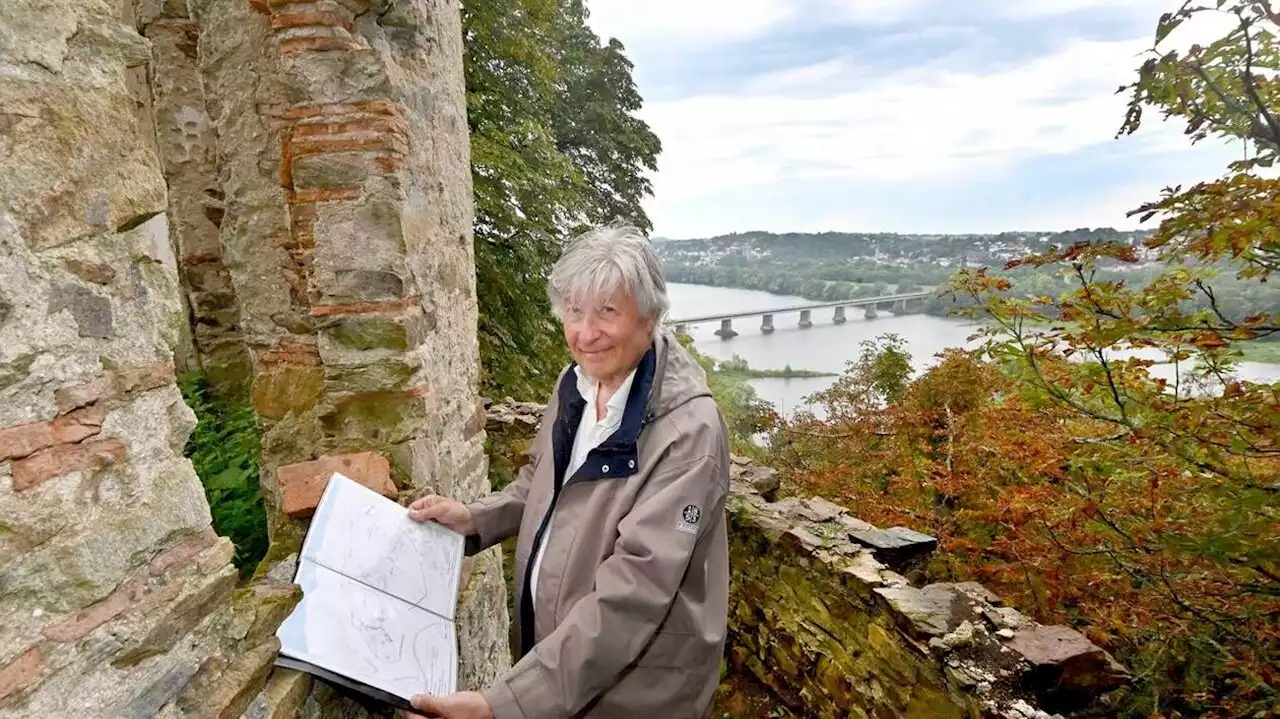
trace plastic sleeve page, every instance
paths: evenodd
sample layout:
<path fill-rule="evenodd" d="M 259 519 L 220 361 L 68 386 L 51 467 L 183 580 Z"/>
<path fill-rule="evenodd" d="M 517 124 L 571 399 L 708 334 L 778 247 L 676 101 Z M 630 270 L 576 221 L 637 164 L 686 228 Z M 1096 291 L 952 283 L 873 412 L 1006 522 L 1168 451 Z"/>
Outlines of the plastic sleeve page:
<path fill-rule="evenodd" d="M 456 690 L 457 661 L 455 628 L 452 622 L 310 562 L 302 562 L 296 579 L 305 596 L 278 631 L 282 654 L 307 662 L 406 699 L 418 693 L 446 694 Z"/>
<path fill-rule="evenodd" d="M 327 487 L 314 517 L 301 553 L 302 559 L 314 562 L 356 581 L 451 620 L 454 618 L 464 545 L 464 536 L 433 523 L 418 523 L 409 518 L 406 508 L 341 475 L 335 475 Z"/>

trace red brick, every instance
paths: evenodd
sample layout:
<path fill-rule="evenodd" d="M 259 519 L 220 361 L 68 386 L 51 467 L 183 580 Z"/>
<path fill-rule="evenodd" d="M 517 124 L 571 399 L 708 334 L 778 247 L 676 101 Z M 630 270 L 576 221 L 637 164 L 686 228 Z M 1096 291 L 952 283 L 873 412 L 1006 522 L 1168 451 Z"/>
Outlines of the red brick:
<path fill-rule="evenodd" d="M 289 201 L 292 204 L 306 204 L 318 202 L 352 200 L 359 199 L 362 195 L 362 190 L 357 187 L 341 187 L 339 188 L 321 188 L 297 190 L 294 195 Z M 296 213 L 294 217 L 295 222 L 300 219 Z M 310 207 L 310 212 L 314 214 L 314 206 Z"/>
<path fill-rule="evenodd" d="M 217 543 L 218 536 L 212 527 L 207 527 L 202 531 L 193 535 L 177 545 L 161 552 L 152 559 L 148 566 L 148 574 L 152 576 L 163 576 L 176 567 L 184 566 L 190 562 L 193 557 Z"/>
<path fill-rule="evenodd" d="M 61 388 L 55 391 L 55 403 L 60 414 L 88 405 L 100 400 L 112 398 L 131 393 L 145 391 L 164 386 L 174 381 L 174 369 L 172 363 L 155 363 L 155 364 L 121 370 L 98 377 L 89 383 Z"/>
<path fill-rule="evenodd" d="M 100 432 L 105 416 L 105 410 L 101 405 L 95 404 L 72 412 L 57 418 L 52 423 L 53 436 L 56 443 L 77 443 Z"/>
<path fill-rule="evenodd" d="M 312 307 L 311 315 L 315 317 L 358 315 L 401 312 L 418 306 L 420 301 L 418 296 L 412 296 L 404 299 L 394 300 L 368 301 L 342 304 L 317 305 Z"/>
<path fill-rule="evenodd" d="M 342 135 L 356 133 L 382 133 L 407 135 L 407 125 L 405 121 L 393 116 L 376 115 L 371 117 L 363 117 L 338 121 L 308 122 L 297 125 L 294 129 L 294 138 L 317 137 L 331 135 Z"/>
<path fill-rule="evenodd" d="M 399 157 L 394 155 L 379 155 L 374 161 L 379 170 L 385 173 L 393 173 L 405 168 L 405 162 Z"/>
<path fill-rule="evenodd" d="M 45 659 L 43 651 L 37 644 L 29 648 L 16 658 L 0 668 L 0 702 L 38 682 L 44 669 Z"/>
<path fill-rule="evenodd" d="M 275 365 L 284 364 L 315 366 L 321 363 L 318 347 L 315 344 L 288 340 L 283 340 L 276 347 L 263 351 L 258 357 L 257 361 L 259 368 L 268 368 Z"/>
<path fill-rule="evenodd" d="M 282 54 L 297 54 L 307 52 L 313 52 L 354 49 L 356 45 L 353 41 L 344 38 L 332 37 L 302 37 L 288 39 L 280 41 L 280 50 Z"/>
<path fill-rule="evenodd" d="M 29 489 L 49 479 L 77 471 L 100 469 L 123 461 L 126 455 L 126 446 L 118 437 L 99 441 L 76 444 L 61 444 L 40 451 L 28 457 L 14 462 L 12 466 L 13 488 L 18 491 Z"/>
<path fill-rule="evenodd" d="M 396 104 L 387 100 L 368 100 L 349 103 L 334 103 L 303 105 L 291 107 L 280 112 L 280 117 L 287 120 L 295 120 L 353 114 L 365 113 L 396 116 L 402 116 L 402 112 Z"/>
<path fill-rule="evenodd" d="M 26 457 L 37 451 L 62 443 L 74 443 L 99 433 L 105 412 L 100 406 L 94 405 L 49 421 L 30 423 L 0 430 L 0 461 L 11 459 Z"/>
<path fill-rule="evenodd" d="M 311 11 L 293 12 L 272 15 L 271 24 L 273 30 L 315 26 L 328 27 L 339 27 L 350 33 L 355 33 L 355 27 L 353 22 L 339 13 L 328 11 Z"/>
<path fill-rule="evenodd" d="M 293 517 L 308 516 L 313 513 L 330 478 L 335 472 L 343 475 L 388 497 L 395 497 L 397 491 L 390 477 L 388 460 L 373 451 L 353 454 L 324 456 L 317 460 L 283 466 L 277 470 L 277 482 L 281 498 L 281 510 Z"/>
<path fill-rule="evenodd" d="M 48 447 L 56 443 L 53 436 L 52 422 L 45 421 L 20 425 L 0 430 L 0 461 L 27 456 L 38 450 Z"/>
<path fill-rule="evenodd" d="M 404 140 L 397 135 L 368 132 L 349 139 L 326 139 L 318 138 L 294 139 L 290 145 L 291 156 L 295 158 L 317 154 L 349 152 L 380 151 L 391 151 L 403 153 L 408 149 Z"/>

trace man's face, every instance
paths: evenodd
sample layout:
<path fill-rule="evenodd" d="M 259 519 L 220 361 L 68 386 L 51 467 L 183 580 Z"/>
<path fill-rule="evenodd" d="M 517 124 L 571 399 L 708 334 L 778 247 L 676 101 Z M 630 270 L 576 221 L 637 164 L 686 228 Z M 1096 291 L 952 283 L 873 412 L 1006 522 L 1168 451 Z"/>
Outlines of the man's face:
<path fill-rule="evenodd" d="M 598 381 L 607 383 L 620 380 L 637 365 L 650 345 L 656 320 L 649 316 L 642 316 L 633 297 L 619 291 L 603 301 L 588 303 L 570 300 L 565 303 L 563 325 L 566 341 L 575 360 L 587 375 Z"/>

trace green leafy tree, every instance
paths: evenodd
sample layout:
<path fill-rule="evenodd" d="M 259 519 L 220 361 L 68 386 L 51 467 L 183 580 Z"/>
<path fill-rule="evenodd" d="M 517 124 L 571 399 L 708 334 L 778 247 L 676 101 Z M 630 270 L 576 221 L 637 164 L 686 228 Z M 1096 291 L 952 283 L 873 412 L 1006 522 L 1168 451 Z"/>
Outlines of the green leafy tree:
<path fill-rule="evenodd" d="M 651 225 L 640 204 L 651 189 L 641 170 L 655 168 L 660 142 L 634 114 L 641 104 L 621 45 L 614 40 L 604 46 L 586 24 L 587 14 L 581 0 L 468 0 L 462 3 L 468 109 L 476 215 L 474 227 L 483 390 L 523 398 L 544 396 L 568 357 L 545 292 L 545 280 L 564 240 L 591 224 L 625 220 L 647 230 Z"/>
<path fill-rule="evenodd" d="M 1118 648 L 1146 679 L 1129 700 L 1134 716 L 1270 716 L 1280 708 L 1280 411 L 1280 385 L 1239 381 L 1234 370 L 1244 347 L 1280 333 L 1280 312 L 1262 310 L 1243 315 L 1225 310 L 1217 287 L 1233 283 L 1261 284 L 1280 268 L 1280 181 L 1260 171 L 1273 166 L 1280 149 L 1280 49 L 1275 40 L 1280 18 L 1267 0 L 1186 2 L 1159 20 L 1154 51 L 1130 87 L 1131 103 L 1122 133 L 1135 132 L 1148 108 L 1183 122 L 1193 143 L 1211 137 L 1240 141 L 1249 151 L 1218 179 L 1166 190 L 1161 198 L 1134 211 L 1145 219 L 1160 217 L 1159 230 L 1143 244 L 1160 265 L 1149 281 L 1134 283 L 1102 274 L 1102 268 L 1139 262 L 1135 247 L 1081 233 L 1078 241 L 1010 264 L 1055 271 L 1072 282 L 1067 293 L 1026 298 L 1013 281 L 978 271 L 960 273 L 955 287 L 974 298 L 997 324 L 986 351 L 1017 379 L 1017 388 L 1032 404 L 1055 412 L 1075 429 L 1074 445 L 1053 503 L 1027 508 L 1027 527 L 1038 527 L 1064 557 L 1088 558 L 1089 581 L 1123 603 L 1079 605 L 1096 636 Z M 1216 41 L 1181 52 L 1158 49 L 1180 25 L 1208 14 L 1234 18 L 1234 28 Z"/>

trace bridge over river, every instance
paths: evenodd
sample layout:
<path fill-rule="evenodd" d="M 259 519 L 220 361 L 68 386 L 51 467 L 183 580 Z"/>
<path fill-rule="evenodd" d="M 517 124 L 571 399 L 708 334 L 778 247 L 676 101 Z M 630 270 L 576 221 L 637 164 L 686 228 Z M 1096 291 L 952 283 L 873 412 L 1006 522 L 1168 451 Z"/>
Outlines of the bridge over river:
<path fill-rule="evenodd" d="M 933 292 L 921 291 L 820 303 L 729 313 L 721 313 L 667 320 L 666 324 L 674 325 L 678 331 L 683 331 L 688 325 L 718 321 L 721 327 L 714 333 L 725 340 L 738 335 L 731 325 L 734 319 L 760 316 L 762 320 L 761 330 L 765 335 L 774 332 L 774 316 L 780 314 L 799 313 L 799 328 L 812 327 L 812 311 L 831 308 L 834 312 L 833 322 L 840 325 L 847 320 L 845 310 L 851 307 L 864 307 L 866 319 L 877 318 L 877 307 L 890 306 L 894 315 L 908 312 L 908 303 L 917 300 L 925 300 L 933 296 Z"/>

